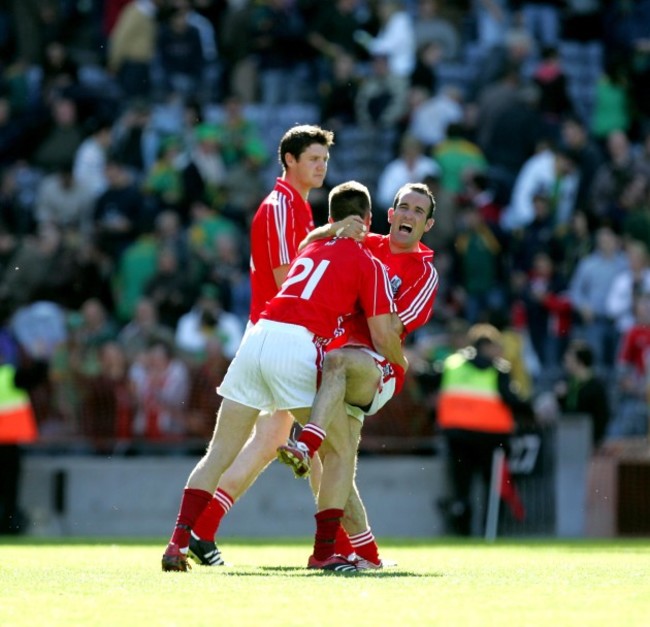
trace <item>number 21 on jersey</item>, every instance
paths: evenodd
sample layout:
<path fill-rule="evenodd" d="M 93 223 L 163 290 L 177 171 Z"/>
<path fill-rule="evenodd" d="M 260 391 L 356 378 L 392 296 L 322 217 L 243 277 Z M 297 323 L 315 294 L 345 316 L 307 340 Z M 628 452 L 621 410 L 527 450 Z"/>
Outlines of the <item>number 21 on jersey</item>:
<path fill-rule="evenodd" d="M 322 260 L 316 265 L 314 261 L 308 257 L 304 257 L 296 260 L 292 270 L 292 275 L 286 278 L 278 294 L 280 296 L 296 296 L 296 294 L 289 294 L 287 289 L 293 285 L 305 283 L 303 289 L 297 296 L 304 300 L 309 300 L 330 263 L 330 260 Z"/>

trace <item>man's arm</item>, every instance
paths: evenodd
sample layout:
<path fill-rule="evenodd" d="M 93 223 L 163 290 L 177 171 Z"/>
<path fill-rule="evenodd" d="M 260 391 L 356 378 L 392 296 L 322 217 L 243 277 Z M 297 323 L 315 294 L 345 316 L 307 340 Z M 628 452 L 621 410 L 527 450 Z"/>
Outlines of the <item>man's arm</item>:
<path fill-rule="evenodd" d="M 348 216 L 342 220 L 335 222 L 323 225 L 312 230 L 299 245 L 298 250 L 300 252 L 309 244 L 318 240 L 338 236 L 350 237 L 358 241 L 362 240 L 366 233 L 365 225 L 362 219 L 358 216 Z"/>
<path fill-rule="evenodd" d="M 368 325 L 375 350 L 385 357 L 388 361 L 399 366 L 405 370 L 408 368 L 408 363 L 404 354 L 400 337 L 395 328 L 395 324 L 394 320 L 395 314 L 381 314 L 383 315 L 374 316 L 367 319 Z"/>
<path fill-rule="evenodd" d="M 273 275 L 277 286 L 279 289 L 286 278 L 288 273 L 290 265 L 288 264 L 284 264 L 273 269 Z"/>

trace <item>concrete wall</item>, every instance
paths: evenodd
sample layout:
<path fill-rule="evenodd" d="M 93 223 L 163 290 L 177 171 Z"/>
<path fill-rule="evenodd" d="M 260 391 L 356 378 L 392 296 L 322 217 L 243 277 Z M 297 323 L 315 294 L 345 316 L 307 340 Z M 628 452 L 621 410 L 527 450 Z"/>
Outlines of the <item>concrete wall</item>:
<path fill-rule="evenodd" d="M 39 456 L 26 457 L 22 478 L 21 503 L 31 522 L 29 533 L 35 536 L 165 536 L 169 534 L 177 513 L 180 495 L 187 477 L 197 459 L 190 457 L 158 457 L 104 458 L 80 456 Z M 444 465 L 439 457 L 408 457 L 363 458 L 359 460 L 358 485 L 367 508 L 373 530 L 377 535 L 399 537 L 432 537 L 443 533 L 443 524 L 434 502 L 445 493 Z M 222 536 L 272 537 L 312 536 L 314 505 L 307 481 L 294 479 L 290 470 L 275 461 L 225 518 L 220 531 Z"/>

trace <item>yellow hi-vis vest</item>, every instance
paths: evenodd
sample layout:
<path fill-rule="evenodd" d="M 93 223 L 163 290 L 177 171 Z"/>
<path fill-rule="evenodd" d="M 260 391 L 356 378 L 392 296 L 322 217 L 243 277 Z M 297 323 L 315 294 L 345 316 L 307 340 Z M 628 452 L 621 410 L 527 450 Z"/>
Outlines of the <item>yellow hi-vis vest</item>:
<path fill-rule="evenodd" d="M 15 368 L 8 364 L 2 364 L 0 368 L 0 444 L 13 444 L 34 442 L 38 436 L 34 414 L 28 394 L 23 390 L 15 386 L 14 382 Z"/>
<path fill-rule="evenodd" d="M 514 429 L 514 420 L 511 410 L 501 399 L 498 389 L 498 370 L 494 367 L 483 369 L 476 367 L 460 353 L 456 353 L 445 359 L 437 411 L 437 422 L 442 429 L 460 429 L 474 431 L 496 433 L 511 433 Z"/>

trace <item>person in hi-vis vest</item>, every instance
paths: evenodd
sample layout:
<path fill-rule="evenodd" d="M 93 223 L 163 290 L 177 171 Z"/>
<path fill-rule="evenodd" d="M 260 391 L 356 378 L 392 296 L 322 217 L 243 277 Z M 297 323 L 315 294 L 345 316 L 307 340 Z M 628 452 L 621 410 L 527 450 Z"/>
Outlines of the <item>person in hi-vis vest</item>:
<path fill-rule="evenodd" d="M 18 492 L 21 458 L 21 446 L 35 441 L 38 436 L 36 423 L 30 400 L 26 391 L 16 386 L 14 381 L 16 370 L 10 363 L 0 363 L 0 527 L 0 534 L 9 533 L 17 533 L 21 531 L 22 516 L 20 516 L 18 506 Z"/>
<path fill-rule="evenodd" d="M 452 494 L 445 507 L 452 531 L 460 535 L 470 535 L 472 519 L 470 496 L 474 476 L 478 473 L 487 492 L 491 476 L 493 453 L 498 447 L 507 452 L 509 438 L 515 428 L 515 416 L 530 416 L 532 412 L 529 403 L 521 398 L 514 388 L 509 374 L 510 364 L 501 357 L 501 334 L 494 326 L 487 324 L 476 324 L 468 330 L 469 346 L 454 353 L 443 361 L 436 416 L 438 426 L 444 435 L 447 447 Z"/>

